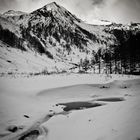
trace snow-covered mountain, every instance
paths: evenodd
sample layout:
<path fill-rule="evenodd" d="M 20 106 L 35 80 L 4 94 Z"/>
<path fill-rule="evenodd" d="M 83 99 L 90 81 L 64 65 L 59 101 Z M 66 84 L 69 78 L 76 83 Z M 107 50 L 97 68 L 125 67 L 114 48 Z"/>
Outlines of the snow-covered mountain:
<path fill-rule="evenodd" d="M 108 25 L 112 24 L 112 22 L 105 20 L 93 19 L 92 22 L 91 20 L 89 24 L 98 25 Z M 88 23 L 88 22 L 87 21 L 87 23 Z"/>
<path fill-rule="evenodd" d="M 11 68 L 12 58 L 8 58 L 10 56 L 8 51 L 4 53 L 8 55 L 2 55 L 3 51 L 2 50 L 8 47 L 12 50 L 15 49 L 19 53 L 26 56 L 25 53 L 30 53 L 31 56 L 37 55 L 35 59 L 42 57 L 47 62 L 42 69 L 47 69 L 47 71 L 55 70 L 56 71 L 65 71 L 72 70 L 77 67 L 85 67 L 83 64 L 88 61 L 90 63 L 90 67 L 94 63 L 101 65 L 103 61 L 105 62 L 104 58 L 99 55 L 99 51 L 102 56 L 105 54 L 105 50 L 111 50 L 113 51 L 113 47 L 110 49 L 110 46 L 116 46 L 120 45 L 120 39 L 117 35 L 121 34 L 122 29 L 124 34 L 126 30 L 135 30 L 139 31 L 139 24 L 133 25 L 133 28 L 130 24 L 126 26 L 118 24 L 113 24 L 115 23 L 104 25 L 91 25 L 84 22 L 71 13 L 63 7 L 58 5 L 58 4 L 54 2 L 49 4 L 48 4 L 41 8 L 34 11 L 30 13 L 17 12 L 11 10 L 7 12 L 0 16 L 0 32 L 1 50 L 0 52 L 2 61 L 5 61 L 1 66 L 2 69 L 6 64 L 9 68 L 9 72 Z M 23 62 L 15 63 L 19 60 L 17 56 L 17 60 L 14 60 L 15 65 L 12 68 L 13 71 L 20 71 L 21 69 L 26 71 L 26 69 L 22 68 Z M 7 62 L 10 59 L 11 62 L 8 66 Z M 116 34 L 115 33 L 116 30 L 119 30 L 120 32 Z M 32 67 L 31 71 L 33 71 L 35 67 Z M 28 57 L 25 60 L 32 59 Z M 20 64 L 20 70 L 17 68 Z M 52 63 L 47 63 L 48 61 Z M 39 68 L 40 72 L 42 70 Z M 40 64 L 42 63 L 40 60 Z"/>
<path fill-rule="evenodd" d="M 2 14 L 5 16 L 19 16 L 25 14 L 25 12 L 19 11 L 10 10 Z"/>

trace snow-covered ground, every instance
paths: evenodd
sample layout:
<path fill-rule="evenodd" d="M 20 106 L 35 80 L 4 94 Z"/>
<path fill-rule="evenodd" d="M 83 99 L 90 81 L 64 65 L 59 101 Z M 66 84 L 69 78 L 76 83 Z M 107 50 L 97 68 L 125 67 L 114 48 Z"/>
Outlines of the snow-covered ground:
<path fill-rule="evenodd" d="M 41 76 L 29 77 L 19 77 L 15 78 L 11 77 L 1 77 L 0 80 L 0 139 L 5 140 L 23 140 L 27 139 L 32 140 L 101 140 L 140 140 L 140 78 L 135 76 L 112 75 L 112 78 L 106 77 L 105 75 L 85 74 L 62 74 L 60 75 Z M 79 108 L 79 110 L 75 109 L 70 111 L 64 111 L 65 105 L 59 105 L 59 103 L 69 103 L 72 102 L 72 107 L 79 102 L 87 102 L 92 104 L 97 103 L 101 105 L 101 106 L 89 108 Z"/>
<path fill-rule="evenodd" d="M 67 70 L 72 66 L 69 64 L 67 64 L 63 62 L 55 62 L 54 60 L 50 59 L 45 55 L 41 55 L 33 51 L 29 50 L 25 52 L 18 49 L 9 47 L 9 46 L 1 41 L 0 42 L 0 74 L 5 73 L 14 74 L 15 72 L 16 76 L 19 72 L 19 74 L 32 73 L 51 72 L 59 72 L 56 70 L 58 70 L 62 71 L 63 69 Z"/>

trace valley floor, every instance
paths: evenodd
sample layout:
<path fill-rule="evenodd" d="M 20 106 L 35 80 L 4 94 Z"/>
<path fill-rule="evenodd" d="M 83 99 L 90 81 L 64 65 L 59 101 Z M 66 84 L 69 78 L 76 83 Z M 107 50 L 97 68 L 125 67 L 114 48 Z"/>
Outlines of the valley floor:
<path fill-rule="evenodd" d="M 131 76 L 113 75 L 110 77 L 106 77 L 105 75 L 93 74 L 62 74 L 60 75 L 39 76 L 29 77 L 1 77 L 0 80 L 0 139 L 3 140 L 69 140 L 140 140 L 140 76 Z"/>

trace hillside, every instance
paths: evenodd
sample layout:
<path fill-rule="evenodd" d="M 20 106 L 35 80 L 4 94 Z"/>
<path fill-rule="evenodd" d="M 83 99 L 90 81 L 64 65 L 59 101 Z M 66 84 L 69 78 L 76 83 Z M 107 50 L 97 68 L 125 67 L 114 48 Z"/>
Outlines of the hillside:
<path fill-rule="evenodd" d="M 34 68 L 34 62 L 30 61 L 30 71 L 40 72 L 44 70 L 51 72 L 60 72 L 64 71 L 68 72 L 75 71 L 75 72 L 82 71 L 89 71 L 101 73 L 103 72 L 108 73 L 139 73 L 140 56 L 139 55 L 140 51 L 139 47 L 140 39 L 140 24 L 123 25 L 114 23 L 106 25 L 91 25 L 84 22 L 71 13 L 63 7 L 58 5 L 56 2 L 45 5 L 45 6 L 30 13 L 24 13 L 20 11 L 15 11 L 11 10 L 5 13 L 0 16 L 0 36 L 1 46 L 0 57 L 1 61 L 4 61 L 0 69 L 1 73 L 4 72 L 5 66 L 6 64 L 9 72 L 18 72 L 20 73 L 21 71 L 28 72 L 29 70 L 24 68 L 25 65 L 29 65 L 18 60 L 20 59 L 13 60 L 10 58 L 11 63 L 8 63 L 10 54 L 11 56 L 14 50 L 15 51 L 14 55 L 17 59 L 21 55 L 25 56 L 23 61 L 25 62 L 26 54 L 30 54 L 27 59 L 31 59 L 34 58 L 42 65 L 43 62 L 43 67 L 37 66 L 39 68 Z M 45 62 L 38 60 L 43 57 L 44 60 L 45 58 Z M 2 55 L 4 50 L 8 55 Z M 7 47 L 11 49 L 11 51 L 7 52 Z M 16 65 L 10 65 L 12 63 L 16 63 Z M 35 57 L 36 54 L 39 57 Z"/>

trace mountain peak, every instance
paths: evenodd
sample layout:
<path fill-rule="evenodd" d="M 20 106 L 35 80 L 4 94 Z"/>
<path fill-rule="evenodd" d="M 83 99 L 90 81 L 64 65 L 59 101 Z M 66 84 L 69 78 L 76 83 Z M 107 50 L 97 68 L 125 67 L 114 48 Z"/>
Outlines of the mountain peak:
<path fill-rule="evenodd" d="M 47 4 L 44 6 L 32 12 L 33 13 L 39 12 L 44 13 L 52 11 L 50 12 L 57 12 L 55 11 L 59 12 L 57 11 L 62 11 L 62 7 L 60 6 L 55 2 L 50 2 L 52 3 Z"/>
<path fill-rule="evenodd" d="M 66 9 L 62 6 L 58 5 L 56 2 L 52 2 L 48 4 L 39 9 L 36 9 L 38 10 L 32 12 L 31 14 L 38 15 L 38 14 L 46 17 L 50 16 L 50 17 L 54 16 L 52 17 L 55 18 L 58 20 L 70 22 L 76 21 L 80 22 L 80 21 L 76 16 L 72 14 Z"/>
<path fill-rule="evenodd" d="M 17 16 L 25 14 L 25 13 L 20 11 L 8 10 L 7 12 L 3 13 L 3 15 L 8 16 Z"/>
<path fill-rule="evenodd" d="M 48 4 L 47 5 L 57 6 L 58 4 L 55 2 L 52 2 Z"/>
<path fill-rule="evenodd" d="M 52 2 L 48 4 L 43 7 L 48 11 L 52 10 L 56 10 L 61 7 L 55 2 Z"/>

